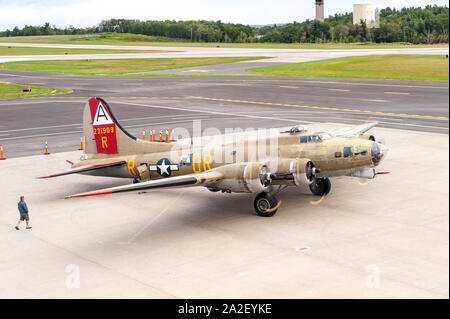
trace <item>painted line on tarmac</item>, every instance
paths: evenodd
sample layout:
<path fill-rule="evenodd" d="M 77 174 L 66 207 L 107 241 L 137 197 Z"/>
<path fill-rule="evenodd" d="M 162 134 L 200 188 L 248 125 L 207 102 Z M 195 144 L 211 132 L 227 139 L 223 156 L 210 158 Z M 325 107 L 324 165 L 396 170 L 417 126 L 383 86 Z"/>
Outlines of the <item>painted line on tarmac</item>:
<path fill-rule="evenodd" d="M 236 79 L 228 80 L 223 81 L 232 81 L 255 82 L 287 82 L 308 83 L 331 84 L 345 85 L 362 86 L 390 87 L 411 88 L 438 89 L 443 89 L 447 90 L 450 88 L 447 86 L 437 86 L 415 85 L 390 84 L 374 83 L 352 82 L 329 81 L 311 80 L 300 80 L 293 78 L 292 80 L 264 79 L 243 79 L 239 75 L 235 75 Z M 37 75 L 21 75 L 5 73 L 1 73 L 0 76 L 22 77 L 27 78 L 36 78 L 54 80 L 69 80 L 73 81 L 75 79 L 68 77 L 64 77 L 64 73 L 57 77 L 53 76 Z M 75 80 L 102 81 L 114 81 L 118 80 L 131 79 L 128 77 L 119 76 L 117 77 L 106 77 L 83 75 L 75 75 L 81 78 Z M 139 77 L 132 79 L 135 81 L 141 81 L 149 79 L 148 77 L 138 78 Z"/>
<path fill-rule="evenodd" d="M 252 101 L 247 101 L 226 99 L 222 99 L 199 97 L 195 97 L 191 99 L 207 100 L 214 101 L 223 101 L 235 103 L 245 103 L 263 105 L 269 105 L 282 106 L 312 109 L 331 110 L 336 111 L 349 112 L 360 113 L 375 114 L 395 116 L 424 118 L 439 119 L 448 120 L 448 117 L 440 117 L 428 115 L 409 114 L 403 113 L 380 112 L 378 111 L 364 110 L 341 108 L 325 107 L 300 105 L 286 104 L 266 102 Z"/>
<path fill-rule="evenodd" d="M 231 99 L 212 98 L 204 97 L 102 97 L 108 99 L 130 99 L 153 100 L 201 100 L 238 103 L 255 104 L 260 105 L 281 106 L 301 108 L 310 109 L 346 112 L 369 114 L 384 115 L 390 116 L 409 117 L 429 119 L 449 120 L 449 117 L 439 116 L 424 115 L 414 114 L 400 113 L 386 112 L 367 110 L 351 109 L 345 108 L 327 107 L 317 106 L 297 105 L 293 104 L 277 103 L 258 101 L 237 100 Z M 61 99 L 69 98 L 78 99 L 87 99 L 90 97 L 48 97 L 46 98 Z M 220 113 L 220 112 L 216 114 L 227 114 L 225 113 Z M 190 109 L 183 109 L 188 111 Z"/>
<path fill-rule="evenodd" d="M 384 92 L 384 94 L 399 95 L 408 95 L 411 93 L 401 92 Z"/>
<path fill-rule="evenodd" d="M 140 128 L 159 125 L 176 124 L 187 123 L 194 120 L 208 121 L 223 120 L 243 120 L 243 117 L 247 116 L 237 115 L 233 117 L 227 117 L 207 118 L 201 117 L 203 118 L 192 118 L 192 116 L 188 118 L 180 119 L 173 121 L 156 122 L 146 123 L 142 123 L 130 125 L 123 125 L 124 129 Z M 69 135 L 77 133 L 82 133 L 81 129 L 80 130 L 72 131 L 49 133 L 42 133 L 30 135 L 9 137 L 7 138 L 2 138 L 2 141 L 7 140 L 14 140 L 26 138 L 45 137 L 50 136 L 65 135 Z M 83 128 L 78 124 L 71 124 L 65 126 L 73 126 L 78 125 L 74 128 Z M 7 135 L 11 135 L 9 134 L 0 134 L 0 136 Z M 308 122 L 302 121 L 309 124 L 313 122 Z M 126 120 L 120 120 L 120 122 L 124 122 Z"/>
<path fill-rule="evenodd" d="M 449 87 L 439 86 L 412 85 L 390 84 L 373 83 L 351 82 L 328 81 L 302 80 L 295 80 L 297 79 L 289 80 L 261 80 L 251 79 L 249 80 L 243 80 L 241 81 L 258 82 L 287 82 L 308 83 L 331 84 L 345 85 L 364 86 L 390 87 L 413 88 L 436 89 L 449 89 Z"/>
<path fill-rule="evenodd" d="M 298 120 L 278 118 L 261 116 L 253 115 L 242 114 L 226 112 L 210 111 L 206 110 L 194 109 L 174 107 L 157 105 L 144 104 L 140 103 L 124 102 L 122 100 L 121 104 L 140 106 L 151 108 L 170 109 L 180 111 L 185 111 L 199 113 L 215 114 L 240 117 L 252 118 L 257 119 L 273 120 L 284 121 L 294 123 L 298 123 Z"/>
<path fill-rule="evenodd" d="M 34 130 L 48 129 L 57 128 L 67 127 L 76 126 L 80 126 L 80 123 L 76 124 L 70 124 L 64 125 L 48 126 L 42 127 L 30 128 L 16 129 L 0 131 L 0 133 L 5 133 L 10 132 L 8 133 L 15 132 L 25 131 Z"/>
<path fill-rule="evenodd" d="M 166 116 L 157 116 L 147 117 L 135 118 L 121 119 L 120 122 L 136 121 L 141 120 L 156 119 L 171 118 L 175 119 L 179 119 L 183 118 L 183 120 L 188 121 L 197 119 L 204 120 L 210 119 L 204 117 L 208 115 L 180 115 L 174 116 L 168 115 Z M 50 129 L 54 129 L 68 127 L 80 127 L 80 122 L 75 124 L 58 125 L 52 126 L 36 127 L 30 128 L 16 129 L 0 131 L 0 133 L 8 133 L 27 131 L 37 130 Z M 224 119 L 220 117 L 221 118 L 213 118 L 216 119 Z M 0 134 L 0 137 L 4 135 Z M 129 125 L 125 127 L 130 127 Z M 8 135 L 10 134 L 5 134 Z"/>
<path fill-rule="evenodd" d="M 2 138 L 2 141 L 7 140 L 13 140 L 27 138 L 42 137 L 53 136 L 70 134 L 81 133 L 84 131 L 80 130 L 78 131 L 64 132 L 52 133 L 40 134 L 24 136 L 19 136 L 6 138 Z"/>
<path fill-rule="evenodd" d="M 351 90 L 345 89 L 328 89 L 328 91 L 332 91 L 343 92 L 348 92 Z"/>

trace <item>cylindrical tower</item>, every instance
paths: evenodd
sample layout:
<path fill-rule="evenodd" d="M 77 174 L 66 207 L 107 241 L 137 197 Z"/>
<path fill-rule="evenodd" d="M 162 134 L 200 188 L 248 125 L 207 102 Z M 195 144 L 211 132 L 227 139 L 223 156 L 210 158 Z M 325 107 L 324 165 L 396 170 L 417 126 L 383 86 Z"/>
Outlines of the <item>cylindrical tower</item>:
<path fill-rule="evenodd" d="M 324 0 L 315 0 L 316 10 L 316 20 L 323 22 L 324 20 Z"/>
<path fill-rule="evenodd" d="M 369 27 L 374 26 L 376 22 L 376 8 L 374 4 L 369 2 L 360 2 L 354 4 L 353 17 L 353 24 L 360 24 L 361 20 L 366 22 Z"/>

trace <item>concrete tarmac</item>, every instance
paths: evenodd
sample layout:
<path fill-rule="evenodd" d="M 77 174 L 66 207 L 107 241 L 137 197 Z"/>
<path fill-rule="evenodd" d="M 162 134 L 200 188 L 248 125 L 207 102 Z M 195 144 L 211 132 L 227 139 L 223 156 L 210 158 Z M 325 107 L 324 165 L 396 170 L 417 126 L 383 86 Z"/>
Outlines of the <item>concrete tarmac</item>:
<path fill-rule="evenodd" d="M 274 218 L 259 218 L 253 212 L 253 194 L 214 194 L 203 188 L 163 189 L 142 194 L 129 193 L 65 200 L 65 195 L 131 182 L 127 180 L 75 175 L 47 180 L 36 180 L 35 176 L 66 169 L 65 159 L 77 160 L 82 152 L 72 152 L 16 158 L 0 162 L 1 185 L 0 218 L 0 249 L 2 253 L 0 265 L 0 298 L 449 298 L 449 288 L 448 135 L 377 127 L 374 132 L 385 140 L 391 150 L 379 169 L 391 171 L 391 175 L 383 175 L 369 182 L 353 178 L 337 178 L 332 180 L 332 192 L 321 202 L 306 189 L 290 188 L 280 194 L 282 205 Z M 16 231 L 18 197 L 23 193 L 26 197 L 30 212 L 32 229 Z M 312 129 L 343 127 L 332 123 L 312 124 Z"/>

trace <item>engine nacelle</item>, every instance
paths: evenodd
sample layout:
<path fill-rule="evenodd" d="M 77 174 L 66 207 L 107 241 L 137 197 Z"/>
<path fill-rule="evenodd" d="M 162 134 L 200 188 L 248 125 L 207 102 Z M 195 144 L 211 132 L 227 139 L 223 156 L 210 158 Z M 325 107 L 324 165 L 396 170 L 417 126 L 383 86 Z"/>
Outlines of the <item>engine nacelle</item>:
<path fill-rule="evenodd" d="M 267 165 L 258 163 L 249 163 L 244 167 L 243 174 L 243 179 L 245 186 L 250 192 L 257 193 L 265 191 L 270 185 L 271 181 L 271 174 Z"/>
<path fill-rule="evenodd" d="M 216 170 L 223 172 L 223 178 L 216 181 L 209 182 L 206 186 L 209 190 L 214 192 L 219 191 L 231 193 L 237 192 L 235 193 L 247 192 L 256 193 L 265 191 L 270 185 L 272 181 L 271 178 L 271 173 L 268 167 L 263 163 L 240 163 L 238 164 L 233 164 L 222 166 Z"/>
<path fill-rule="evenodd" d="M 291 161 L 289 169 L 294 178 L 294 182 L 296 186 L 309 185 L 312 181 L 314 177 L 317 170 L 311 160 L 302 158 L 298 158 Z"/>
<path fill-rule="evenodd" d="M 314 166 L 313 162 L 309 159 L 301 158 L 297 158 L 295 159 L 284 159 L 278 162 L 277 174 L 286 174 L 286 176 L 290 176 L 290 178 L 292 185 L 299 186 L 309 185 L 314 178 L 316 174 L 320 172 L 320 170 Z"/>

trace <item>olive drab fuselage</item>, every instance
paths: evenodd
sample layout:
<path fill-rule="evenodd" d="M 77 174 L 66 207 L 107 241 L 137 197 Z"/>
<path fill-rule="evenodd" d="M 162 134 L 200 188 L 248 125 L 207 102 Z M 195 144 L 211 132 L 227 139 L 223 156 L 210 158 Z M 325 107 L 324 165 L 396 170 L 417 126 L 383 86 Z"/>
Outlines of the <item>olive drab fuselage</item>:
<path fill-rule="evenodd" d="M 280 133 L 275 137 L 254 141 L 246 138 L 242 143 L 231 143 L 219 145 L 214 147 L 191 144 L 181 141 L 166 143 L 152 142 L 136 139 L 137 147 L 133 150 L 133 154 L 117 156 L 112 155 L 106 156 L 110 160 L 126 160 L 126 166 L 109 168 L 99 171 L 85 172 L 90 175 L 132 178 L 139 178 L 143 176 L 147 179 L 157 179 L 195 173 L 199 173 L 229 164 L 253 162 L 272 162 L 271 172 L 277 173 L 280 161 L 292 159 L 309 159 L 316 167 L 320 168 L 320 176 L 348 175 L 349 170 L 374 166 L 371 156 L 371 149 L 373 141 L 357 137 L 332 137 L 326 133 L 317 134 L 308 131 L 294 134 L 286 133 Z M 94 163 L 99 159 L 105 159 L 105 154 L 89 154 L 87 149 L 83 160 L 73 166 L 74 167 Z M 120 150 L 120 153 L 127 153 L 127 150 Z M 236 180 L 243 176 L 235 176 Z M 270 147 L 276 147 L 272 151 Z M 260 148 L 264 148 L 262 153 Z"/>

